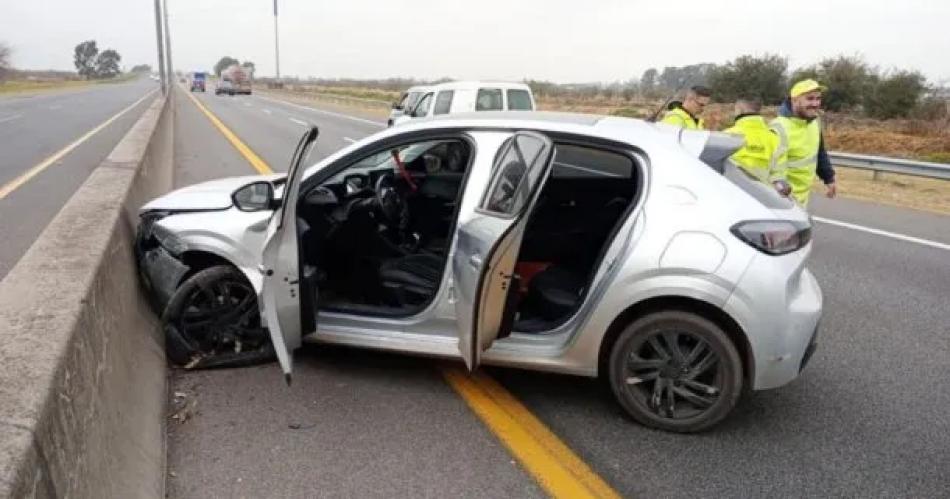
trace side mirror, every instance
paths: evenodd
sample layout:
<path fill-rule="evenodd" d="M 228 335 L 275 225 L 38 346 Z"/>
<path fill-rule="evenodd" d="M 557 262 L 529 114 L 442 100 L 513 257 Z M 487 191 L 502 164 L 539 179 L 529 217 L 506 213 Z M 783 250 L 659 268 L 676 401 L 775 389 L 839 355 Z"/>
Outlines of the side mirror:
<path fill-rule="evenodd" d="M 272 208 L 274 203 L 274 188 L 272 183 L 264 181 L 259 181 L 244 186 L 236 190 L 232 195 L 232 199 L 234 204 L 239 210 L 249 212 L 267 210 Z"/>
<path fill-rule="evenodd" d="M 391 108 L 394 110 L 401 110 L 403 109 L 399 102 L 393 102 Z"/>

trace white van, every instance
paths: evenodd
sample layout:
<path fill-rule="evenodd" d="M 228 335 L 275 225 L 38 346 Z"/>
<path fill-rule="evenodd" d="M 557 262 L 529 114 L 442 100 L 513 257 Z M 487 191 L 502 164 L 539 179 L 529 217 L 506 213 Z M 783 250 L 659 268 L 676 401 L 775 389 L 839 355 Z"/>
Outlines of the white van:
<path fill-rule="evenodd" d="M 411 110 L 395 120 L 395 124 L 403 123 L 413 118 L 420 118 L 446 114 L 450 114 L 479 111 L 533 111 L 536 107 L 532 92 L 528 85 L 521 83 L 474 81 L 459 81 L 430 86 Z"/>
<path fill-rule="evenodd" d="M 426 86 L 414 86 L 409 88 L 406 92 L 403 92 L 398 101 L 393 103 L 391 112 L 387 124 L 388 126 L 392 126 L 397 118 L 401 117 L 406 113 L 413 109 L 415 105 L 430 87 Z"/>

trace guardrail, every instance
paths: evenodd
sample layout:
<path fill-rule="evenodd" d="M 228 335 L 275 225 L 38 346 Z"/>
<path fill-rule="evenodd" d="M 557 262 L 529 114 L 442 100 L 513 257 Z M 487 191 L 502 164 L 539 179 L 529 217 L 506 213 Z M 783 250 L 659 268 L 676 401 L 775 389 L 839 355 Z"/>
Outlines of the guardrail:
<path fill-rule="evenodd" d="M 950 164 L 927 162 L 885 157 L 836 152 L 830 152 L 829 155 L 832 163 L 836 166 L 873 170 L 873 179 L 878 180 L 881 172 L 887 172 L 931 178 L 950 180 Z"/>

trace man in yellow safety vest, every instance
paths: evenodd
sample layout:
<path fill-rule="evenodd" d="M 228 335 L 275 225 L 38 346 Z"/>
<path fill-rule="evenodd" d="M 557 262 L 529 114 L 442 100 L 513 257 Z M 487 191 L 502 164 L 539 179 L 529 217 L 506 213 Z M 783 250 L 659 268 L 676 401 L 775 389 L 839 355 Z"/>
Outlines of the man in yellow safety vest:
<path fill-rule="evenodd" d="M 744 138 L 744 145 L 730 157 L 734 164 L 751 176 L 764 183 L 772 186 L 783 196 L 788 196 L 791 192 L 791 188 L 786 180 L 785 169 L 786 157 L 780 145 L 778 133 L 770 128 L 764 117 L 760 113 L 762 104 L 758 98 L 745 97 L 737 100 L 735 106 L 736 115 L 734 125 L 723 132 L 739 135 Z"/>
<path fill-rule="evenodd" d="M 802 207 L 807 207 L 813 181 L 817 174 L 825 184 L 827 197 L 832 198 L 836 195 L 835 173 L 824 145 L 819 115 L 822 93 L 827 89 L 811 78 L 794 83 L 790 91 L 789 96 L 779 109 L 778 117 L 770 123 L 779 137 L 780 150 L 787 156 L 786 169 L 786 178 L 792 189 L 792 196 Z"/>
<path fill-rule="evenodd" d="M 668 105 L 668 110 L 664 115 L 661 122 L 688 129 L 697 129 L 701 130 L 705 129 L 705 124 L 701 116 L 711 97 L 711 92 L 707 87 L 701 86 L 693 86 L 687 92 L 685 98 L 682 102 L 678 101 L 673 101 Z"/>

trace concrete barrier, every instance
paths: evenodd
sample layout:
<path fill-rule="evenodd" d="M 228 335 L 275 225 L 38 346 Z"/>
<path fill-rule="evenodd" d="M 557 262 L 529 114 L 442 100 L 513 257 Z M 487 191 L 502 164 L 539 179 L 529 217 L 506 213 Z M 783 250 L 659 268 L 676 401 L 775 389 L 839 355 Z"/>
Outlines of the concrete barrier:
<path fill-rule="evenodd" d="M 158 97 L 102 164 L 94 170 L 0 285 L 0 497 L 54 497 L 103 498 L 164 497 L 164 422 L 166 379 L 163 341 L 154 316 L 139 289 L 132 245 L 137 209 L 145 200 L 172 187 L 172 108 L 168 99 Z"/>

